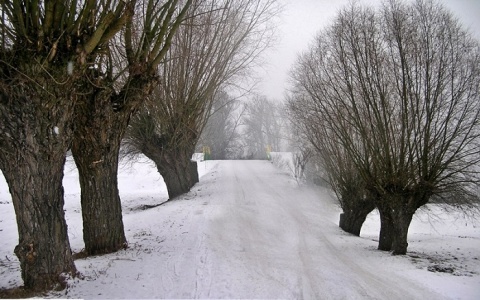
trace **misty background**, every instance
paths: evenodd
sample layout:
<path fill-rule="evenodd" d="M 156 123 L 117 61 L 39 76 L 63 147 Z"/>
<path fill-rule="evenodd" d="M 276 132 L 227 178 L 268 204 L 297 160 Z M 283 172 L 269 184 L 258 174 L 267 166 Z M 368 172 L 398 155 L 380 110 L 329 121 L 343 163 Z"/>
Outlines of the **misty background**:
<path fill-rule="evenodd" d="M 196 152 L 204 153 L 207 159 L 269 159 L 269 152 L 302 152 L 306 149 L 300 149 L 304 143 L 298 140 L 298 135 L 294 132 L 286 114 L 287 110 L 284 105 L 290 85 L 289 78 L 289 72 L 295 63 L 297 56 L 308 49 L 317 33 L 331 24 L 340 10 L 353 1 L 349 0 L 300 0 L 296 1 L 284 0 L 278 0 L 282 10 L 270 20 L 275 29 L 275 36 L 269 48 L 262 54 L 254 70 L 246 81 L 245 87 L 248 92 L 229 90 L 218 94 L 213 113 L 204 129 L 196 147 Z M 463 26 L 467 28 L 477 40 L 480 40 L 480 1 L 472 0 L 440 0 L 439 2 L 457 18 Z M 354 2 L 362 6 L 372 6 L 379 9 L 385 1 L 381 0 L 358 0 Z"/>

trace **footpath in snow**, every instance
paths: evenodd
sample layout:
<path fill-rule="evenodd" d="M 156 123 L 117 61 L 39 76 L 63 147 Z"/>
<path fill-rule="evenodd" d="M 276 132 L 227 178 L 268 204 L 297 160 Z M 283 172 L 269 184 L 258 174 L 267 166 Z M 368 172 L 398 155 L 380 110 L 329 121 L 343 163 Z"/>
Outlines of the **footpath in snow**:
<path fill-rule="evenodd" d="M 435 221 L 422 212 L 414 221 L 410 235 L 410 251 L 408 256 L 394 256 L 377 250 L 378 216 L 372 214 L 366 222 L 361 238 L 345 234 L 337 226 L 339 210 L 325 189 L 301 187 L 287 174 L 266 161 L 220 161 L 203 163 L 198 167 L 205 174 L 191 192 L 179 199 L 151 209 L 143 210 L 142 206 L 160 203 L 166 200 L 163 183 L 153 167 L 146 165 L 137 165 L 140 171 L 123 170 L 119 177 L 124 214 L 124 220 L 129 246 L 127 250 L 108 255 L 76 260 L 77 269 L 83 274 L 83 279 L 72 279 L 66 291 L 50 293 L 48 297 L 75 298 L 273 298 L 296 299 L 480 299 L 480 237 L 478 226 L 460 219 L 453 223 L 451 216 L 442 220 L 438 210 Z M 17 243 L 13 208 L 4 184 L 0 183 L 0 289 L 22 284 L 13 249 Z M 76 170 L 72 167 L 65 172 L 66 214 L 73 251 L 80 251 L 83 247 L 81 218 Z M 452 272 L 431 272 L 433 266 L 450 267 Z"/>

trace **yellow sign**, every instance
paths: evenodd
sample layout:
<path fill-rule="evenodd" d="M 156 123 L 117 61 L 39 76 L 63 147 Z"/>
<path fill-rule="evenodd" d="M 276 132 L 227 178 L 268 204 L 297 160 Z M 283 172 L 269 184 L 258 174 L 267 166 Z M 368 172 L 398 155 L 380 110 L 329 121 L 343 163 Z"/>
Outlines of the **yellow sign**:
<path fill-rule="evenodd" d="M 208 146 L 203 146 L 204 161 L 205 160 L 206 160 L 210 159 L 211 153 L 210 147 Z"/>

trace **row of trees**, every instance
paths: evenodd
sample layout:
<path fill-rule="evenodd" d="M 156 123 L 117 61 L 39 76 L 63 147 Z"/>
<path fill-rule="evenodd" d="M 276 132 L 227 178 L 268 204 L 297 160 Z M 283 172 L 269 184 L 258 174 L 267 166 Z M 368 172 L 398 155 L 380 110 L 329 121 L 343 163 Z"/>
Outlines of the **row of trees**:
<path fill-rule="evenodd" d="M 208 117 L 212 100 L 221 88 L 229 85 L 247 73 L 249 67 L 268 45 L 272 31 L 268 21 L 276 11 L 275 1 L 231 0 L 181 0 L 37 1 L 15 0 L 1 2 L 0 96 L 0 167 L 8 183 L 17 219 L 19 242 L 15 249 L 26 288 L 35 290 L 49 288 L 63 282 L 64 276 L 75 276 L 76 272 L 69 243 L 63 208 L 64 203 L 62 182 L 66 151 L 71 149 L 79 171 L 85 250 L 88 255 L 114 252 L 126 246 L 117 181 L 118 156 L 122 139 L 132 119 L 131 135 L 139 118 L 156 117 L 155 130 L 158 135 L 150 138 L 160 140 L 159 170 L 167 179 L 171 172 L 171 165 L 191 168 L 185 158 L 194 145 Z M 183 182 L 188 173 L 183 168 L 171 182 Z M 134 117 L 140 109 L 142 117 Z M 197 179 L 189 179 L 187 186 Z"/>
<path fill-rule="evenodd" d="M 319 33 L 310 49 L 299 57 L 291 76 L 295 85 L 289 96 L 289 112 L 301 135 L 317 153 L 343 209 L 340 225 L 347 231 L 358 235 L 365 217 L 376 207 L 380 213 L 381 223 L 379 250 L 393 250 L 393 254 L 405 254 L 408 246 L 407 239 L 409 225 L 416 210 L 433 200 L 470 209 L 478 200 L 478 167 L 480 160 L 479 136 L 480 132 L 480 46 L 451 14 L 435 1 L 421 0 L 410 3 L 390 0 L 377 10 L 353 4 L 340 11 L 333 24 Z"/>
<path fill-rule="evenodd" d="M 156 87 L 153 94 L 138 114 L 134 116 L 124 141 L 126 151 L 132 154 L 142 153 L 153 161 L 165 181 L 170 199 L 188 191 L 198 180 L 196 162 L 190 161 L 197 143 L 215 106 L 223 104 L 226 90 L 235 91 L 239 82 L 244 81 L 260 54 L 271 45 L 273 34 L 270 19 L 279 8 L 273 1 L 242 0 L 244 1 L 229 1 L 227 5 L 215 2 L 206 2 L 202 12 L 197 17 L 188 19 L 175 37 L 165 63 L 159 69 L 159 74 L 163 79 Z"/>
<path fill-rule="evenodd" d="M 240 159 L 243 155 L 243 149 L 242 136 L 240 132 L 242 125 L 246 107 L 239 101 L 225 92 L 222 92 L 217 95 L 212 108 L 212 114 L 208 120 L 197 144 L 196 152 L 207 154 L 205 159 L 223 160 L 226 159 Z"/>
<path fill-rule="evenodd" d="M 267 150 L 272 151 L 285 151 L 288 146 L 288 124 L 283 105 L 260 95 L 253 95 L 250 100 L 240 102 L 223 91 L 215 101 L 211 116 L 206 124 L 205 128 L 201 135 L 197 145 L 196 151 L 203 152 L 203 147 L 208 147 L 209 155 L 209 159 L 267 159 Z"/>

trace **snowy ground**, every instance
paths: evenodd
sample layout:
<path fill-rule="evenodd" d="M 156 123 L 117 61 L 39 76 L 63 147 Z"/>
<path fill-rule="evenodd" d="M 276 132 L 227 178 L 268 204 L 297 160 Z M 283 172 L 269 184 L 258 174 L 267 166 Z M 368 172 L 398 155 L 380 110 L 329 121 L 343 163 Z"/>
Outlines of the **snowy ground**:
<path fill-rule="evenodd" d="M 200 182 L 187 195 L 159 207 L 143 210 L 142 206 L 161 203 L 167 199 L 165 184 L 151 164 L 137 164 L 120 168 L 119 182 L 124 212 L 124 222 L 130 248 L 113 254 L 76 260 L 75 264 L 84 277 L 70 280 L 67 291 L 51 293 L 46 297 L 69 298 L 276 298 L 301 299 L 480 299 L 480 224 L 462 218 L 460 214 L 447 215 L 438 207 L 430 206 L 430 213 L 422 212 L 415 217 L 409 235 L 409 255 L 395 256 L 376 250 L 379 223 L 377 213 L 371 213 L 359 238 L 343 233 L 337 226 L 339 209 L 324 189 L 301 187 L 289 175 L 266 161 L 208 161 L 199 164 Z M 0 289 L 22 285 L 18 264 L 13 252 L 17 239 L 15 218 L 7 186 L 0 175 Z M 65 170 L 65 207 L 71 245 L 75 253 L 83 249 L 78 177 L 74 164 L 69 160 Z"/>

